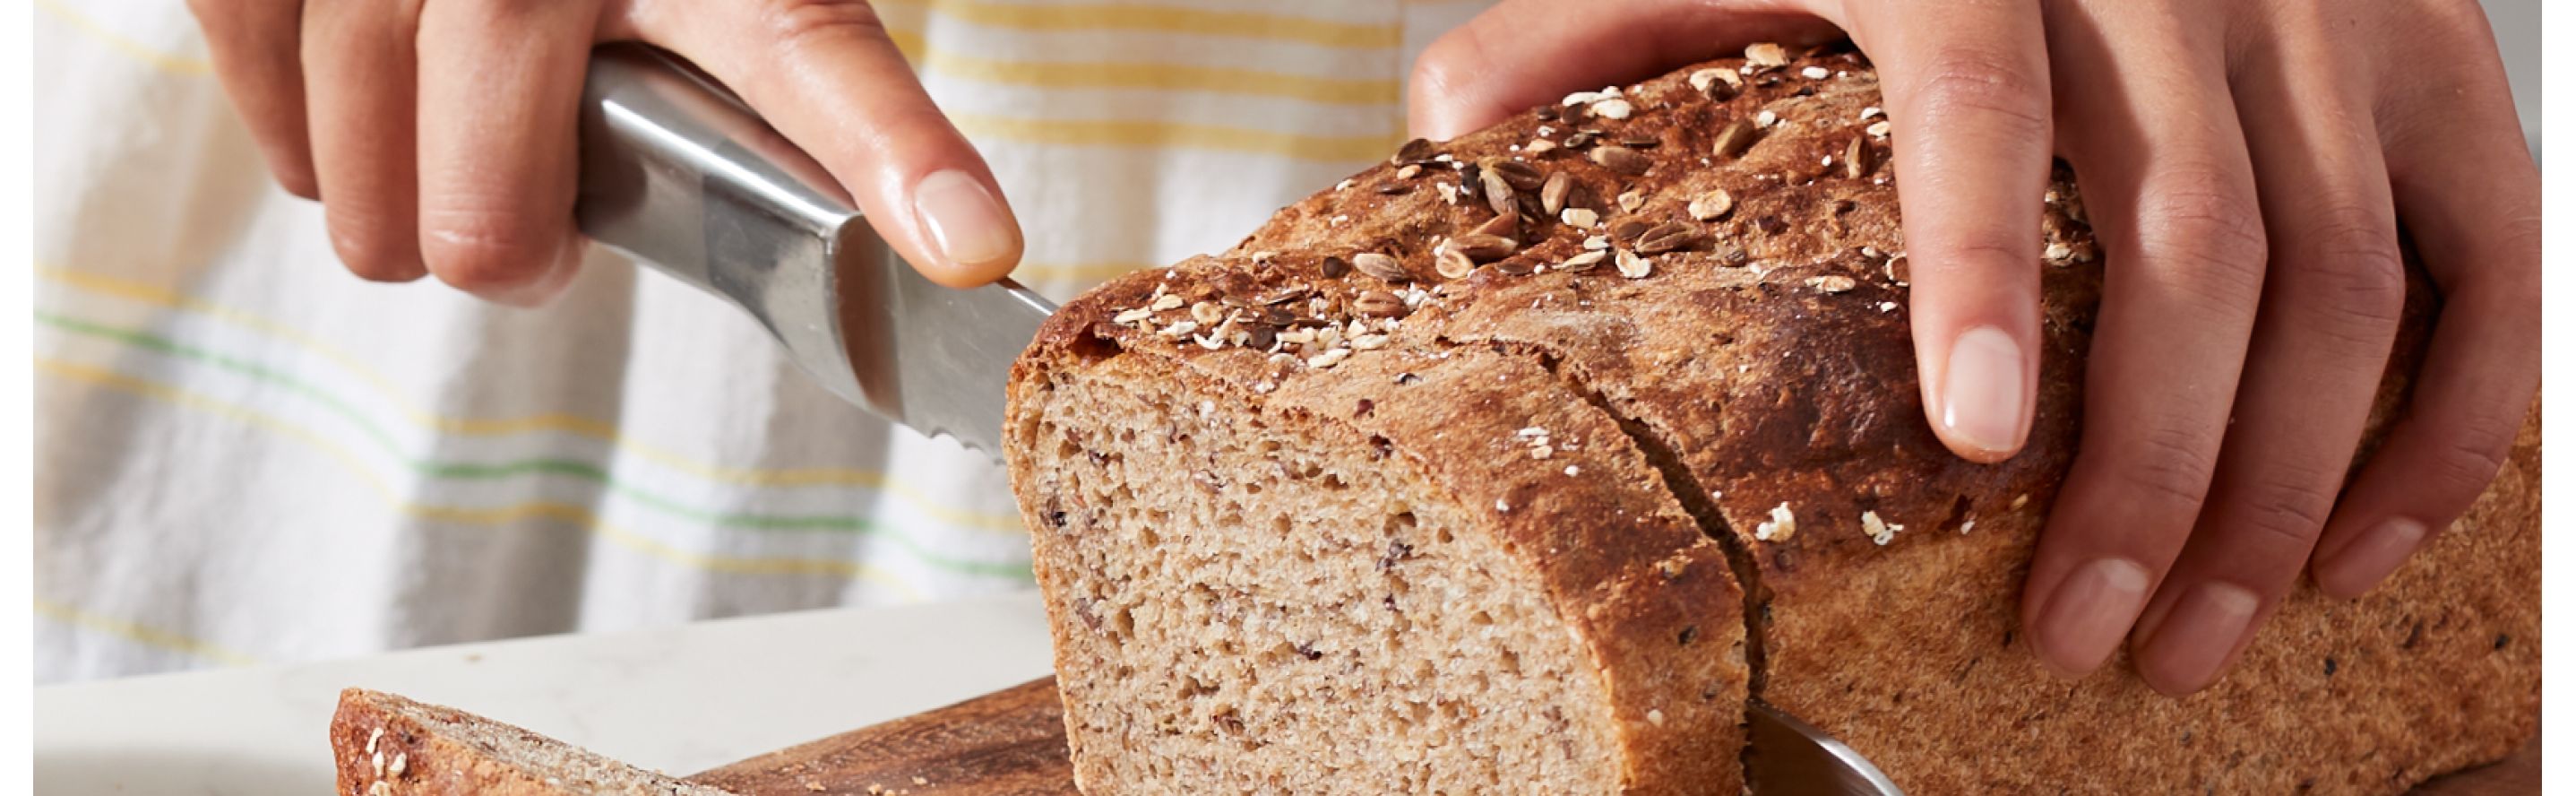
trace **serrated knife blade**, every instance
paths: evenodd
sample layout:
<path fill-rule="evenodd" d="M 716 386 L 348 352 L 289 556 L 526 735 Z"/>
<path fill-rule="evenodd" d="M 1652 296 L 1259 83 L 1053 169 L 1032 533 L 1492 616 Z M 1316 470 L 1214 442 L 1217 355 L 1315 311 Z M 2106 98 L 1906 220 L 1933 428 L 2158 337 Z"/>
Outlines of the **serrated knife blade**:
<path fill-rule="evenodd" d="M 1828 734 L 1772 706 L 1756 700 L 1750 704 L 1746 776 L 1750 791 L 1761 796 L 1903 796 L 1893 782 L 1860 754 Z"/>
<path fill-rule="evenodd" d="M 895 255 L 820 167 L 719 86 L 677 58 L 641 45 L 609 45 L 596 50 L 590 63 L 580 124 L 581 161 L 576 220 L 582 232 L 656 270 L 740 306 L 767 327 L 797 364 L 830 391 L 876 414 L 928 434 L 944 434 L 998 459 L 1008 369 L 1055 306 L 1012 281 L 960 291 L 930 283 Z M 1756 702 L 1750 711 L 1747 782 L 1761 795 L 1902 796 L 1890 780 L 1848 746 L 1773 707 Z"/>
<path fill-rule="evenodd" d="M 599 47 L 589 65 L 580 120 L 580 172 L 575 221 L 584 234 L 650 267 L 735 304 L 764 324 L 797 364 L 833 394 L 925 434 L 946 435 L 998 459 L 1008 370 L 1055 306 L 1012 281 L 959 291 L 932 283 L 895 255 L 823 169 L 724 90 L 676 57 L 643 45 Z"/>

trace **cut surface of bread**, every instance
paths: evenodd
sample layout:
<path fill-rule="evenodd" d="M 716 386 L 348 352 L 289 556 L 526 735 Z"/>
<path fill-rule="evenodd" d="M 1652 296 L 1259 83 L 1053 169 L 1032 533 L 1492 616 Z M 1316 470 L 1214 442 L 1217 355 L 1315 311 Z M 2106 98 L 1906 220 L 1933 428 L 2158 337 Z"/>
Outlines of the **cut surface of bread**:
<path fill-rule="evenodd" d="M 525 796 L 583 796 L 594 793 L 630 796 L 730 796 L 730 792 L 631 766 L 516 726 L 382 692 L 353 688 L 344 690 L 330 727 L 339 792 L 345 796 L 395 796 L 406 794 Z"/>
<path fill-rule="evenodd" d="M 1721 553 L 1690 524 L 1616 425 L 1540 369 L 1511 357 L 1465 352 L 1450 357 L 1379 357 L 1353 366 L 1351 380 L 1262 393 L 1238 374 L 1129 355 L 1031 382 L 1011 432 L 1022 446 L 1045 446 L 1058 466 L 1017 473 L 1041 499 L 1036 549 L 1050 604 L 1076 778 L 1089 793 L 1325 792 L 1357 788 L 1385 792 L 1682 792 L 1688 783 L 1733 779 L 1744 678 L 1738 603 Z"/>
<path fill-rule="evenodd" d="M 2537 413 L 2485 497 L 2389 582 L 2360 601 L 2330 601 L 2302 582 L 2222 682 L 2183 700 L 2155 695 L 2118 661 L 2079 683 L 2053 680 L 2015 640 L 2020 589 L 2033 543 L 2076 449 L 2083 366 L 2110 257 L 2094 241 L 2072 173 L 2060 167 L 2042 204 L 2042 389 L 2027 450 L 1997 466 L 1952 457 L 1925 426 L 1908 331 L 1907 264 L 1875 73 L 1847 47 L 1749 52 L 1617 91 L 1579 95 L 1447 143 L 1413 142 L 1387 162 L 1285 210 L 1231 251 L 1117 279 L 1066 305 L 1014 371 L 1009 458 L 1050 609 L 1075 770 L 1088 793 L 1152 792 L 1174 778 L 1211 787 L 1347 792 L 1468 787 L 1487 771 L 1538 767 L 1524 790 L 1734 793 L 1732 766 L 1668 771 L 1675 751 L 1732 764 L 1737 722 L 1673 722 L 1672 705 L 1698 693 L 1725 711 L 1759 698 L 1846 740 L 1911 792 L 2399 792 L 2435 773 L 2503 756 L 2536 730 L 2539 681 Z M 1625 574 L 1683 554 L 1716 565 L 1706 592 L 1661 601 L 1689 618 L 1604 624 Z M 2411 254 L 2409 307 L 2363 454 L 2401 413 L 2437 304 Z M 1382 520 L 1397 508 L 1449 540 L 1436 560 L 1384 571 L 1384 543 L 1415 544 Z M 1398 601 L 1403 620 L 1364 611 L 1392 574 L 1466 599 Z M 1358 743 L 1347 728 L 1426 698 L 1442 723 L 1387 724 Z M 1553 684 L 1521 684 L 1495 665 L 1502 648 Z M 1741 623 L 1713 647 L 1669 643 L 1727 622 Z M 1700 689 L 1708 666 L 1747 681 L 1743 691 Z M 1697 739 L 1671 729 L 1724 725 Z"/>

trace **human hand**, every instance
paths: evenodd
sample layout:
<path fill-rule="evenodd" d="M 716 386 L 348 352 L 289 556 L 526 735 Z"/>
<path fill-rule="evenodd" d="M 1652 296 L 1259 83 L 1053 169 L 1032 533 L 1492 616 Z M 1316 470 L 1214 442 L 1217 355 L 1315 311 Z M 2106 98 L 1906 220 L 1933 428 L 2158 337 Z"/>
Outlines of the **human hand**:
<path fill-rule="evenodd" d="M 2177 696 L 2208 686 L 2235 658 L 2306 567 L 2326 594 L 2358 597 L 2463 512 L 2496 474 L 2539 385 L 2540 192 L 2487 23 L 2473 0 L 2343 3 L 2320 0 L 1651 0 L 1614 6 L 1509 0 L 1435 42 L 1414 70 L 1412 117 L 1418 135 L 1449 138 L 1575 90 L 1632 80 L 1768 40 L 1818 42 L 1847 32 L 1878 66 L 1892 126 L 1912 284 L 1912 326 L 1929 422 L 1954 453 L 1982 463 L 2009 458 L 2028 436 L 2037 382 L 2041 194 L 2053 153 L 2071 161 L 2110 268 L 2090 357 L 2080 450 L 2046 526 L 2025 588 L 2023 634 L 2043 664 L 2069 678 L 2097 669 L 2127 639 L 2141 677 Z M 2443 310 L 2407 412 L 2345 490 L 2346 474 L 2390 353 L 2406 287 L 2396 229 L 2402 218 L 2443 298 Z"/>
<path fill-rule="evenodd" d="M 581 242 L 573 227 L 578 113 L 588 56 L 595 43 L 638 40 L 668 49 L 707 70 L 812 156 L 847 190 L 883 238 L 931 280 L 953 287 L 980 286 L 1013 269 L 1023 249 L 1018 224 L 981 158 L 933 104 L 865 1 L 789 0 L 774 2 L 567 0 L 527 3 L 451 0 L 382 3 L 347 0 L 191 0 L 226 90 L 243 114 L 276 178 L 291 194 L 323 201 L 333 246 L 349 270 L 372 281 L 410 281 L 427 274 L 483 298 L 517 304 L 543 303 L 572 278 Z"/>

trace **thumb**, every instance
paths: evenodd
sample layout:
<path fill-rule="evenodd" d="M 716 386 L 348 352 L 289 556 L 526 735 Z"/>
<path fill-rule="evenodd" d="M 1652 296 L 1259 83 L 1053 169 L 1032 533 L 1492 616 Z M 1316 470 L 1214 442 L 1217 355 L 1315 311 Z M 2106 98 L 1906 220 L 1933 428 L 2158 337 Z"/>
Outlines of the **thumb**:
<path fill-rule="evenodd" d="M 1819 43 L 1841 36 L 1835 28 L 1796 0 L 1647 0 L 1619 3 L 1565 3 L 1548 0 L 1508 0 L 1436 39 L 1417 60 L 1408 86 L 1409 123 L 1415 135 L 1442 141 L 1490 125 L 1526 108 L 1552 103 L 1568 93 L 1647 77 L 1680 65 L 1717 57 L 1756 42 Z"/>
<path fill-rule="evenodd" d="M 754 3 L 702 2 L 636 4 L 632 24 L 639 36 L 691 60 L 734 91 L 789 139 L 814 157 L 849 193 L 880 235 L 927 278 L 950 287 L 973 287 L 1005 277 L 1018 263 L 1024 247 L 1019 224 L 981 156 L 930 99 L 868 3 L 819 0 Z"/>

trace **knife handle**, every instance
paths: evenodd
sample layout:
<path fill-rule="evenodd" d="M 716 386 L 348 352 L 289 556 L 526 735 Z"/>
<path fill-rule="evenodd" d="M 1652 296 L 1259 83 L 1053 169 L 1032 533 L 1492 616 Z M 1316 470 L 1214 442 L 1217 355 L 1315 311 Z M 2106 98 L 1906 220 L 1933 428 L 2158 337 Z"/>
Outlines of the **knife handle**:
<path fill-rule="evenodd" d="M 911 273 L 876 234 L 827 172 L 710 79 L 679 58 L 642 45 L 618 44 L 595 49 L 589 65 L 580 117 L 577 226 L 585 235 L 656 270 L 734 303 L 760 321 L 785 347 L 793 360 L 834 394 L 884 414 L 901 415 L 871 398 L 847 346 L 849 287 Z"/>

